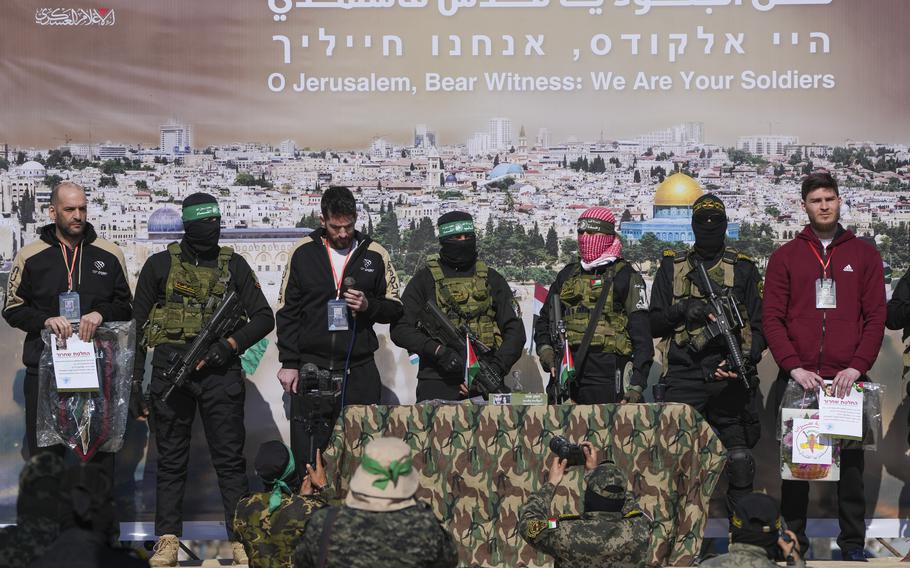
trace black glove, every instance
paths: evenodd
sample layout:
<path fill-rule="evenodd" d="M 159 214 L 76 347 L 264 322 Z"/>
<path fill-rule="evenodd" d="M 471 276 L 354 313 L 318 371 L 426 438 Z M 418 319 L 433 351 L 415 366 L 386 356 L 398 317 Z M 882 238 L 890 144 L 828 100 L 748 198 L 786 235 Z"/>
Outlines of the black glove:
<path fill-rule="evenodd" d="M 149 414 L 149 409 L 142 388 L 142 380 L 132 380 L 129 404 L 129 414 L 135 419 L 145 419 Z"/>
<path fill-rule="evenodd" d="M 684 317 L 687 324 L 691 326 L 698 326 L 705 323 L 707 319 L 709 311 L 707 303 L 703 301 L 691 298 L 685 300 Z"/>
<path fill-rule="evenodd" d="M 226 339 L 222 338 L 210 346 L 205 357 L 206 365 L 217 367 L 221 367 L 226 365 L 234 354 L 234 351 Z"/>
<path fill-rule="evenodd" d="M 545 373 L 551 373 L 552 369 L 556 367 L 556 359 L 555 351 L 551 345 L 542 345 L 538 350 L 538 355 L 541 366 Z"/>
<path fill-rule="evenodd" d="M 465 363 L 464 357 L 454 350 L 444 346 L 441 346 L 437 352 L 436 357 L 439 367 L 443 372 L 448 374 L 464 369 Z"/>

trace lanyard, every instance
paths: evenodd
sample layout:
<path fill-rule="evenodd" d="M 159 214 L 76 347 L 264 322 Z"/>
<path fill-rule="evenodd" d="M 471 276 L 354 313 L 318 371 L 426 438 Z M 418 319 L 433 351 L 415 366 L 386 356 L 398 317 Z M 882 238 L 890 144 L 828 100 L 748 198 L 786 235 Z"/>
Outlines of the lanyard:
<path fill-rule="evenodd" d="M 76 260 L 78 255 L 78 251 L 79 245 L 74 248 L 74 256 L 71 264 L 69 261 L 65 245 L 62 243 L 60 243 L 61 249 L 64 259 L 65 265 L 68 271 L 68 291 L 73 291 L 73 281 L 72 277 L 75 266 Z"/>
<path fill-rule="evenodd" d="M 822 261 L 822 259 L 818 252 L 811 243 L 812 242 L 806 241 L 811 250 L 818 260 L 823 269 L 823 278 L 827 278 L 827 270 L 836 249 L 836 247 L 832 247 L 831 251 L 827 258 L 827 261 Z"/>
<path fill-rule="evenodd" d="M 354 245 L 352 244 L 349 251 L 345 257 L 340 276 L 335 271 L 332 255 L 327 238 L 325 244 L 326 249 L 331 270 L 332 270 L 333 280 L 336 286 L 336 299 L 340 299 L 340 292 L 345 269 L 349 259 L 354 250 Z"/>

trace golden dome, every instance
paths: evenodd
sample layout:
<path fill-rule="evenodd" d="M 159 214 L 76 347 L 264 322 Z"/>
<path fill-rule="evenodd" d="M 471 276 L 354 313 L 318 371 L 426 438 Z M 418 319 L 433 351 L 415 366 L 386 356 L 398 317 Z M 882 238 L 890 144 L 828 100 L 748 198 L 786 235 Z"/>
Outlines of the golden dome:
<path fill-rule="evenodd" d="M 675 173 L 666 178 L 657 188 L 655 195 L 654 202 L 654 206 L 691 206 L 696 199 L 701 196 L 704 192 L 700 185 L 692 178 L 682 173 Z"/>

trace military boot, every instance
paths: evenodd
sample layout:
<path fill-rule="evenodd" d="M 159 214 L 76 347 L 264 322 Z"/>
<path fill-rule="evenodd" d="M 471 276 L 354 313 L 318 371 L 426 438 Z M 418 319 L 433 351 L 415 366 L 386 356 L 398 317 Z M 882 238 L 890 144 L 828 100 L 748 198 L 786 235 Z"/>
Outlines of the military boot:
<path fill-rule="evenodd" d="M 168 567 L 174 567 L 178 566 L 178 561 L 179 541 L 178 537 L 172 534 L 165 534 L 160 537 L 153 549 L 154 553 L 149 560 L 149 566 L 153 568 Z"/>
<path fill-rule="evenodd" d="M 232 541 L 231 543 L 234 565 L 248 565 L 249 561 L 248 557 L 245 550 L 243 546 L 240 542 Z"/>

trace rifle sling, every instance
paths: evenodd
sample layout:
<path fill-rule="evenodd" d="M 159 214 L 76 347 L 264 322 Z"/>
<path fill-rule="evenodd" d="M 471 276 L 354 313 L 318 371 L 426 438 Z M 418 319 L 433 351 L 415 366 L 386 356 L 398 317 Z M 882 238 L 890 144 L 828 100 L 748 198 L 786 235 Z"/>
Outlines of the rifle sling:
<path fill-rule="evenodd" d="M 330 508 L 321 533 L 318 553 L 318 557 L 316 561 L 315 566 L 319 568 L 325 568 L 327 565 L 328 555 L 328 551 L 334 524 L 337 517 L 341 510 L 341 506 Z"/>
<path fill-rule="evenodd" d="M 612 285 L 614 276 L 612 267 L 603 274 L 604 282 L 601 292 L 593 311 L 590 314 L 590 319 L 581 343 L 578 350 L 576 371 L 575 376 L 577 380 L 581 380 L 587 360 L 587 354 L 605 304 L 609 289 Z"/>

